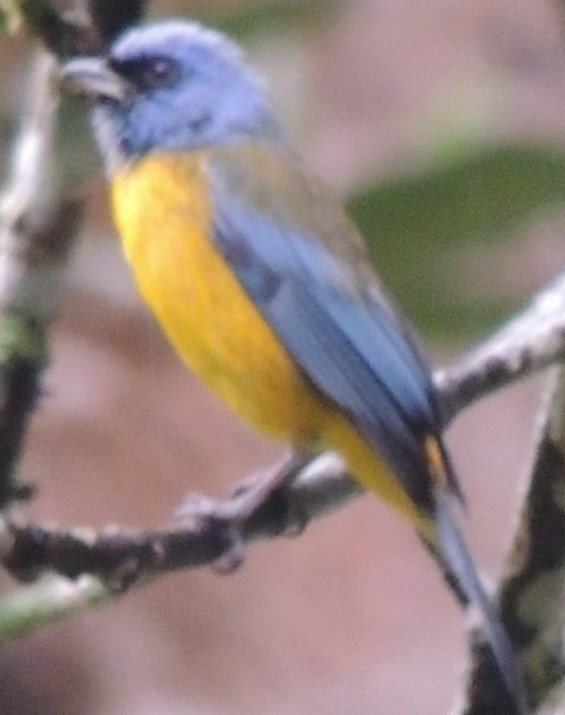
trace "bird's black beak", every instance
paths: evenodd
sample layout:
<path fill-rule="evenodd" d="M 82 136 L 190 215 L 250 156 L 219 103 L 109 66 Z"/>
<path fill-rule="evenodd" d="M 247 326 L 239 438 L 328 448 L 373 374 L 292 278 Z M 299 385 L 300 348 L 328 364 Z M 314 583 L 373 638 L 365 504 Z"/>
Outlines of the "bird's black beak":
<path fill-rule="evenodd" d="M 105 59 L 97 57 L 84 57 L 71 60 L 63 66 L 61 74 L 63 85 L 73 91 L 95 97 L 104 97 L 122 101 L 132 94 L 133 88 L 125 79 L 113 70 Z"/>

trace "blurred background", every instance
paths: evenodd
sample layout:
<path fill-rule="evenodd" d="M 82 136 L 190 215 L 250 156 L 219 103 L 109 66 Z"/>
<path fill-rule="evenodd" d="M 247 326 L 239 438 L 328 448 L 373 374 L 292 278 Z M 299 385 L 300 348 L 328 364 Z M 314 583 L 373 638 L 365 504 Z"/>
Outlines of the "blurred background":
<path fill-rule="evenodd" d="M 151 2 L 151 17 L 186 16 L 210 22 L 238 36 L 266 77 L 291 136 L 310 164 L 348 203 L 371 246 L 380 272 L 418 328 L 437 364 L 451 361 L 490 332 L 558 272 L 565 261 L 565 4 L 555 0 L 349 0 L 203 0 L 168 2 Z M 168 576 L 114 603 L 5 646 L 0 650 L 0 711 L 8 715 L 358 715 L 447 713 L 460 686 L 465 662 L 464 618 L 409 528 L 376 500 L 367 497 L 311 526 L 300 537 L 256 544 L 240 572 L 223 578 L 207 569 Z M 45 393 L 28 438 L 22 473 L 40 489 L 28 516 L 65 525 L 130 524 L 148 528 L 163 524 L 186 494 L 195 491 L 223 497 L 248 472 L 275 461 L 280 450 L 247 430 L 178 362 L 137 297 L 109 218 L 105 184 L 99 171 L 88 171 L 88 216 L 75 255 L 63 308 L 53 329 Z M 459 418 L 447 436 L 471 507 L 468 532 L 478 563 L 494 578 L 500 569 L 529 459 L 543 379 L 536 379 L 482 402 Z M 0 175 L 5 175 L 10 144 L 30 70 L 33 42 L 21 34 L 0 39 Z M 82 166 L 89 154 L 83 129 L 74 116 L 63 120 L 61 132 Z M 1 589 L 9 593 L 15 585 L 2 576 Z"/>

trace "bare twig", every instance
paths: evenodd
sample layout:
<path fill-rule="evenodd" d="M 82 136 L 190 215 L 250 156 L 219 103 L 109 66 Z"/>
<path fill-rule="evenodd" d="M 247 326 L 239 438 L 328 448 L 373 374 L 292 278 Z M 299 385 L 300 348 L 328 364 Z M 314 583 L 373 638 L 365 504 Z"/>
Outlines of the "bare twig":
<path fill-rule="evenodd" d="M 0 632 L 7 638 L 14 638 L 25 634 L 47 622 L 54 622 L 108 600 L 109 593 L 99 580 L 93 577 L 83 576 L 74 583 L 53 575 L 46 575 L 31 586 L 16 590 L 12 595 L 4 597 L 0 611 Z"/>
<path fill-rule="evenodd" d="M 537 295 L 525 311 L 520 314 L 455 366 L 445 370 L 438 370 L 435 375 L 435 383 L 443 397 L 448 412 L 453 416 L 478 399 L 565 358 L 565 275 L 562 275 Z"/>
<path fill-rule="evenodd" d="M 52 570 L 71 579 L 86 573 L 96 575 L 103 579 L 112 591 L 120 591 L 167 571 L 213 564 L 222 559 L 229 560 L 230 551 L 240 544 L 261 538 L 277 536 L 300 530 L 308 520 L 334 509 L 362 492 L 356 483 L 345 475 L 343 461 L 335 454 L 327 453 L 314 460 L 300 472 L 292 484 L 265 493 L 252 512 L 247 510 L 245 497 L 251 493 L 264 491 L 261 479 L 238 488 L 231 500 L 220 503 L 203 496 L 194 496 L 182 508 L 182 519 L 176 518 L 167 529 L 147 533 L 113 527 L 99 532 L 63 531 L 10 523 L 0 544 L 4 565 L 21 580 L 32 580 L 45 571 Z"/>
<path fill-rule="evenodd" d="M 533 713 L 549 702 L 555 689 L 561 685 L 565 676 L 565 613 L 563 606 L 565 595 L 565 502 L 563 498 L 565 470 L 565 368 L 559 367 L 554 373 L 539 435 L 535 457 L 521 515 L 505 573 L 498 590 L 501 613 L 510 636 L 519 654 Z M 466 715 L 505 715 L 508 711 L 499 704 L 504 702 L 499 680 L 494 675 L 492 656 L 480 632 L 475 632 L 473 666 L 467 704 L 463 710 Z"/>
<path fill-rule="evenodd" d="M 61 199 L 59 168 L 55 148 L 57 97 L 54 87 L 55 62 L 47 53 L 38 52 L 35 71 L 30 85 L 26 110 L 14 151 L 10 181 L 0 199 L 0 444 L 2 457 L 0 469 L 0 508 L 26 493 L 15 483 L 14 468 L 27 422 L 39 393 L 39 378 L 46 362 L 45 329 L 59 303 L 63 282 L 63 272 L 80 213 L 79 202 Z"/>
<path fill-rule="evenodd" d="M 82 540 L 65 533 L 40 531 L 37 526 L 29 530 L 13 527 L 19 540 L 6 559 L 11 569 L 21 575 L 52 567 L 70 577 L 82 573 L 97 573 L 107 578 L 116 566 L 134 556 L 139 569 L 148 571 L 144 576 L 149 576 L 152 572 L 211 563 L 222 555 L 229 545 L 225 538 L 217 540 L 218 523 L 233 533 L 230 521 L 240 523 L 243 539 L 272 535 L 296 528 L 301 520 L 307 521 L 330 508 L 334 508 L 361 491 L 344 473 L 341 463 L 335 456 L 328 455 L 311 464 L 306 472 L 299 475 L 288 494 L 294 510 L 274 509 L 272 494 L 268 494 L 261 507 L 249 521 L 238 518 L 237 509 L 202 501 L 195 513 L 198 523 L 153 534 L 106 534 L 89 541 L 86 552 L 80 545 Z M 477 399 L 562 358 L 565 350 L 565 278 L 561 278 L 536 297 L 525 311 L 457 366 L 436 372 L 436 384 L 449 401 L 453 415 Z M 182 539 L 186 540 L 185 553 L 180 562 L 176 546 Z M 81 558 L 70 558 L 73 551 L 72 543 L 82 554 Z M 146 555 L 153 550 L 159 553 L 158 559 Z M 43 543 L 41 549 L 30 547 L 39 540 Z M 216 528 L 214 538 L 208 531 Z M 65 553 L 67 561 L 60 556 Z"/>
<path fill-rule="evenodd" d="M 169 570 L 210 564 L 227 557 L 234 544 L 290 531 L 361 493 L 360 489 L 346 474 L 342 462 L 337 456 L 328 454 L 312 462 L 285 490 L 268 493 L 255 512 L 243 519 L 238 513 L 236 505 L 219 504 L 204 498 L 195 501 L 189 518 L 161 531 L 148 533 L 114 529 L 90 534 L 48 530 L 35 526 L 10 525 L 11 537 L 3 549 L 5 566 L 20 578 L 28 579 L 50 569 L 71 578 L 86 573 L 99 576 L 115 591 Z M 533 300 L 531 306 L 459 366 L 438 373 L 438 382 L 449 397 L 453 414 L 474 400 L 560 358 L 563 353 L 563 328 L 564 312 L 558 309 L 565 295 L 565 280 L 560 280 Z M 544 312 L 542 332 L 538 328 L 542 308 Z M 495 362 L 499 367 L 494 372 L 492 367 Z M 541 332 L 545 337 L 542 349 Z"/>
<path fill-rule="evenodd" d="M 30 83 L 19 132 L 14 145 L 12 164 L 7 185 L 0 196 L 0 456 L 0 510 L 30 492 L 16 482 L 15 469 L 27 423 L 40 392 L 39 380 L 47 359 L 45 344 L 46 330 L 59 304 L 64 286 L 64 275 L 82 212 L 82 201 L 71 196 L 65 184 L 66 169 L 56 148 L 58 93 L 56 79 L 58 72 L 54 57 L 101 49 L 116 33 L 138 20 L 146 4 L 146 0 L 124 0 L 117 9 L 114 0 L 14 0 L 9 7 L 8 17 L 14 26 L 23 21 L 54 54 L 43 51 L 37 53 L 35 71 Z"/>
<path fill-rule="evenodd" d="M 363 492 L 357 484 L 346 476 L 342 459 L 333 453 L 325 453 L 302 470 L 292 485 L 266 495 L 254 512 L 242 519 L 235 506 L 245 490 L 253 489 L 253 484 L 238 488 L 231 502 L 215 502 L 205 497 L 193 497 L 191 506 L 184 505 L 182 521 L 175 520 L 170 528 L 147 533 L 113 527 L 99 532 L 83 529 L 67 532 L 28 525 L 5 522 L 0 534 L 0 549 L 5 567 L 21 580 L 35 580 L 43 573 L 51 571 L 76 580 L 76 595 L 71 596 L 72 584 L 65 586 L 66 599 L 58 598 L 60 587 L 56 578 L 40 589 L 30 586 L 18 590 L 29 606 L 29 619 L 20 618 L 21 608 L 16 597 L 2 603 L 0 623 L 0 641 L 31 631 L 71 614 L 80 608 L 105 601 L 138 583 L 144 582 L 168 571 L 217 563 L 230 563 L 233 549 L 252 540 L 294 532 L 303 528 L 307 520 L 333 510 Z M 100 580 L 85 588 L 82 574 L 96 575 Z"/>

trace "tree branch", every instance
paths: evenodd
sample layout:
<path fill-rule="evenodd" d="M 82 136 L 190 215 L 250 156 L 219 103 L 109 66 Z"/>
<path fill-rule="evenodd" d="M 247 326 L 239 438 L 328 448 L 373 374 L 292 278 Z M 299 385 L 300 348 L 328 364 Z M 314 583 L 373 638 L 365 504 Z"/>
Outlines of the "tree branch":
<path fill-rule="evenodd" d="M 547 704 L 565 676 L 565 613 L 563 606 L 565 595 L 565 502 L 563 498 L 563 479 L 565 472 L 565 366 L 554 370 L 546 404 L 526 494 L 504 574 L 498 588 L 500 611 L 510 637 L 518 651 L 533 713 Z M 508 711 L 502 704 L 505 700 L 492 660 L 492 655 L 480 631 L 475 631 L 474 638 L 472 667 L 466 704 L 462 711 L 466 715 L 506 715 Z"/>
<path fill-rule="evenodd" d="M 15 145 L 9 183 L 0 199 L 0 444 L 2 458 L 0 468 L 0 508 L 27 494 L 15 481 L 14 467 L 19 454 L 28 420 L 40 392 L 39 379 L 46 363 L 45 329 L 60 301 L 64 269 L 80 215 L 80 206 L 78 201 L 61 199 L 61 177 L 55 148 L 56 132 L 56 115 L 58 104 L 55 79 L 57 72 L 56 63 L 48 53 L 41 52 L 37 55 L 34 74 L 30 83 L 27 107 Z"/>
<path fill-rule="evenodd" d="M 565 273 L 537 295 L 526 309 L 455 366 L 435 373 L 435 382 L 451 417 L 482 397 L 543 369 L 565 358 Z"/>
<path fill-rule="evenodd" d="M 64 276 L 82 213 L 82 201 L 74 196 L 68 186 L 68 167 L 57 144 L 57 115 L 59 104 L 58 67 L 54 57 L 99 50 L 125 27 L 138 20 L 146 4 L 146 0 L 124 0 L 116 11 L 115 0 L 52 0 L 14 0 L 6 10 L 7 26 L 24 22 L 50 50 L 38 52 L 14 149 L 8 182 L 0 197 L 0 456 L 0 511 L 15 501 L 29 496 L 29 489 L 17 483 L 15 469 L 29 419 L 40 393 L 40 377 L 47 362 L 46 331 L 59 305 L 64 287 Z"/>
<path fill-rule="evenodd" d="M 288 485 L 266 494 L 253 513 L 242 516 L 238 513 L 238 502 L 243 494 L 258 488 L 259 482 L 236 490 L 236 495 L 226 502 L 217 503 L 204 497 L 196 498 L 185 519 L 162 530 L 148 533 L 114 528 L 88 534 L 45 529 L 40 527 L 9 523 L 2 550 L 5 567 L 20 579 L 29 580 L 50 569 L 71 579 L 86 574 L 99 576 L 114 593 L 168 571 L 205 565 L 228 559 L 233 550 L 252 540 L 280 535 L 300 528 L 310 520 L 338 507 L 363 492 L 345 472 L 342 461 L 336 455 L 326 454 L 315 460 Z M 534 299 L 528 308 L 480 348 L 454 368 L 437 372 L 437 382 L 450 401 L 452 416 L 473 401 L 527 374 L 540 369 L 562 357 L 564 337 L 563 324 L 565 312 L 559 309 L 565 299 L 565 279 L 560 279 Z M 540 310 L 544 313 L 543 330 L 539 330 Z"/>

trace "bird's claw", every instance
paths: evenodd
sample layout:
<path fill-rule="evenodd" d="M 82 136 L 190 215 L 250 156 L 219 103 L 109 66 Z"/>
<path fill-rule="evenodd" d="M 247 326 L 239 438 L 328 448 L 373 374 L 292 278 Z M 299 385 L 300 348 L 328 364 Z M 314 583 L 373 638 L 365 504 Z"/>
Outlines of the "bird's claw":
<path fill-rule="evenodd" d="M 218 557 L 213 564 L 213 569 L 219 573 L 226 574 L 236 570 L 245 562 L 246 550 L 245 542 L 241 534 L 240 523 L 229 502 L 223 502 L 201 494 L 191 494 L 174 513 L 172 521 L 174 528 L 184 527 L 194 529 L 207 534 L 209 538 L 217 544 Z"/>

